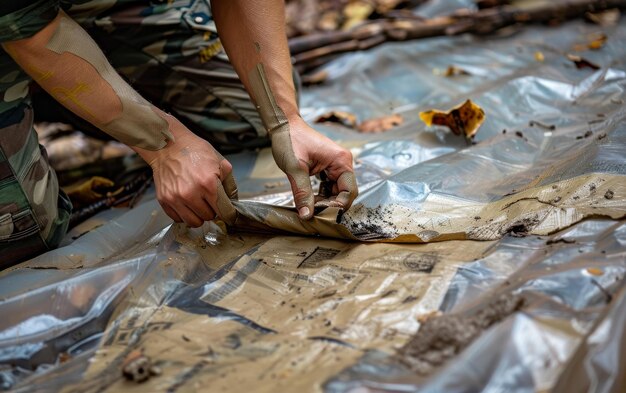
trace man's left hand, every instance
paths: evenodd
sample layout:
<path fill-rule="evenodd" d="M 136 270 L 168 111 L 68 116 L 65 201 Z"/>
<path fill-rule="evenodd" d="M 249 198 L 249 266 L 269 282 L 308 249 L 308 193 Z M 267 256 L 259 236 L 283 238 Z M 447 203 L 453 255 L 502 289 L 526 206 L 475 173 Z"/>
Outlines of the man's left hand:
<path fill-rule="evenodd" d="M 348 209 L 358 194 L 358 190 L 354 174 L 352 153 L 330 139 L 311 128 L 300 116 L 289 119 L 289 132 L 291 146 L 283 139 L 281 143 L 275 143 L 279 138 L 272 138 L 272 150 L 277 163 L 286 174 L 290 182 L 297 210 L 301 219 L 310 219 L 314 213 L 315 200 L 309 177 L 325 172 L 327 180 L 333 183 L 328 205 Z M 293 154 L 297 160 L 286 160 L 281 157 Z"/>

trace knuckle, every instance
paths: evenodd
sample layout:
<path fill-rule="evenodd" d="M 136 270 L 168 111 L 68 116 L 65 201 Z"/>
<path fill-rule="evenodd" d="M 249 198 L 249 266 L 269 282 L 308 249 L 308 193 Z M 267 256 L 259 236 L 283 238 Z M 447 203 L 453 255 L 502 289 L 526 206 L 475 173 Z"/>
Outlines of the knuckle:
<path fill-rule="evenodd" d="M 162 206 L 170 206 L 174 201 L 174 199 L 171 194 L 166 194 L 159 196 L 159 198 L 158 199 Z"/>
<path fill-rule="evenodd" d="M 202 226 L 203 222 L 201 219 L 195 217 L 193 218 L 189 218 L 186 220 L 186 224 L 191 227 L 193 228 L 197 228 L 201 226 Z"/>
<path fill-rule="evenodd" d="M 350 151 L 346 150 L 340 150 L 337 155 L 340 160 L 345 161 L 352 162 L 353 158 L 352 154 Z"/>
<path fill-rule="evenodd" d="M 205 178 L 204 176 L 202 183 L 205 188 L 211 192 L 215 191 L 217 187 L 217 177 L 213 176 L 206 176 Z"/>
<path fill-rule="evenodd" d="M 179 196 L 180 199 L 187 201 L 191 200 L 194 196 L 194 193 L 192 189 L 191 188 L 187 188 L 185 189 L 180 191 L 178 196 Z"/>
<path fill-rule="evenodd" d="M 309 194 L 306 190 L 298 189 L 293 192 L 294 198 L 297 204 L 302 204 L 306 203 L 309 196 Z"/>
<path fill-rule="evenodd" d="M 231 173 L 233 168 L 231 163 L 227 160 L 225 159 L 220 163 L 221 167 L 226 174 Z"/>

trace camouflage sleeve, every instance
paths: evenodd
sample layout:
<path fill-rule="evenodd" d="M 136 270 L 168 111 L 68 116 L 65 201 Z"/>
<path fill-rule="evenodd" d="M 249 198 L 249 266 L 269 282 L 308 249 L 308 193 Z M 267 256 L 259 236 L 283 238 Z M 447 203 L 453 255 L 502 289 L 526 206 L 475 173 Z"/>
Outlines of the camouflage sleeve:
<path fill-rule="evenodd" d="M 22 0 L 18 2 L 2 1 L 0 8 L 0 42 L 10 41 L 28 38 L 34 35 L 51 22 L 55 18 L 59 11 L 59 0 Z"/>

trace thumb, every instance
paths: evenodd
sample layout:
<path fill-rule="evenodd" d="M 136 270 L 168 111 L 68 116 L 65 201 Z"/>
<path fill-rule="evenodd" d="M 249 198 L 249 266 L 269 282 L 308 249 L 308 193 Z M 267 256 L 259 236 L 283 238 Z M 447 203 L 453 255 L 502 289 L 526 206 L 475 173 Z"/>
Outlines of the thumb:
<path fill-rule="evenodd" d="M 222 184 L 218 182 L 217 187 L 217 213 L 222 220 L 229 225 L 234 225 L 237 219 L 238 214 L 229 197 Z"/>
<path fill-rule="evenodd" d="M 314 196 L 310 180 L 309 174 L 301 168 L 291 173 L 287 173 L 287 176 L 290 182 L 296 206 L 300 219 L 307 220 L 313 216 L 314 210 Z"/>

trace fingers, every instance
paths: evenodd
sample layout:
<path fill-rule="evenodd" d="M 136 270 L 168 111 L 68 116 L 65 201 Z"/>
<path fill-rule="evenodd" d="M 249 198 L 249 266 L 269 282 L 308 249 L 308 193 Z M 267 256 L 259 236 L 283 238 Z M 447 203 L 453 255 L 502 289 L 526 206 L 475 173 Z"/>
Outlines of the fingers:
<path fill-rule="evenodd" d="M 313 217 L 314 209 L 314 197 L 310 180 L 309 174 L 301 168 L 299 169 L 287 174 L 291 187 L 299 217 L 304 220 L 308 220 Z"/>
<path fill-rule="evenodd" d="M 225 193 L 230 200 L 238 200 L 238 189 L 234 177 L 232 173 L 232 165 L 228 161 L 224 159 L 220 164 L 220 168 L 222 183 Z"/>
<path fill-rule="evenodd" d="M 161 205 L 165 213 L 176 222 L 183 222 L 182 218 L 178 215 L 174 209 L 173 209 L 168 205 L 164 203 L 160 202 Z"/>
<path fill-rule="evenodd" d="M 199 216 L 190 208 L 183 204 L 179 204 L 176 208 L 176 211 L 186 225 L 190 227 L 195 228 L 200 227 L 204 222 L 206 220 Z"/>
<path fill-rule="evenodd" d="M 336 202 L 340 203 L 344 209 L 348 210 L 358 195 L 358 188 L 355 176 L 353 172 L 343 172 L 337 180 L 337 189 L 339 192 L 337 195 Z"/>
<path fill-rule="evenodd" d="M 222 183 L 218 183 L 217 188 L 217 204 L 216 208 L 219 216 L 226 224 L 232 225 L 236 222 L 237 216 L 237 212 L 235 208 L 232 203 L 230 198 Z"/>
<path fill-rule="evenodd" d="M 190 227 L 194 228 L 199 227 L 203 224 L 204 220 L 200 217 L 193 211 L 187 207 L 183 204 L 178 204 L 175 206 L 170 206 L 169 204 L 161 202 L 161 205 L 166 214 L 176 222 L 183 222 Z"/>

